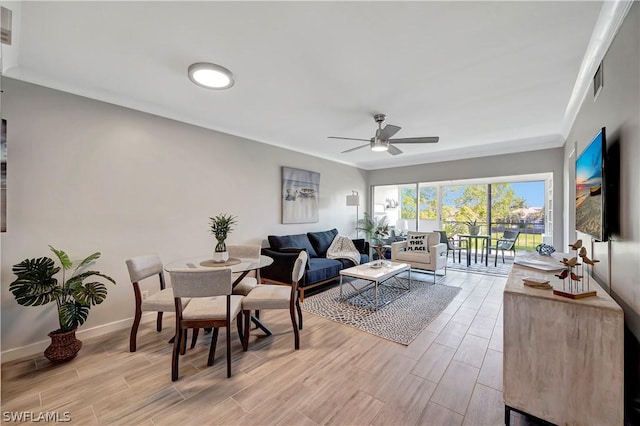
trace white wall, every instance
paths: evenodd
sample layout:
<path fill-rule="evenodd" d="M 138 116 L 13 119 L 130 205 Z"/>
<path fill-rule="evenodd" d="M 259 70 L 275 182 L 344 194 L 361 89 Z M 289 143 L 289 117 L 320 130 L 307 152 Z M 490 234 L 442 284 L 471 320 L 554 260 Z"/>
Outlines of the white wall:
<path fill-rule="evenodd" d="M 51 256 L 47 246 L 51 244 L 78 259 L 99 249 L 103 256 L 94 267 L 117 280 L 105 303 L 92 309 L 83 331 L 130 326 L 134 310 L 133 294 L 125 264 L 127 257 L 153 252 L 160 254 L 164 261 L 212 252 L 215 242 L 209 231 L 208 218 L 219 213 L 238 215 L 238 224 L 227 243 L 260 243 L 270 234 L 288 234 L 337 228 L 343 234 L 355 236 L 355 208 L 346 206 L 345 196 L 355 190 L 366 195 L 366 171 L 267 145 L 3 77 L 2 113 L 8 124 L 8 231 L 0 236 L 2 251 L 1 274 L 2 285 L 1 320 L 3 361 L 42 350 L 48 344 L 46 334 L 56 328 L 55 306 L 24 307 L 17 304 L 7 288 L 14 278 L 10 267 L 26 258 Z M 280 223 L 281 165 L 320 172 L 320 223 L 285 225 Z"/>
<path fill-rule="evenodd" d="M 617 144 L 620 152 L 619 170 L 610 167 L 608 172 L 619 173 L 620 182 L 619 189 L 619 230 L 608 243 L 594 243 L 593 257 L 602 261 L 595 268 L 596 275 L 608 285 L 617 301 L 625 307 L 625 322 L 640 340 L 640 249 L 640 150 L 640 4 L 635 2 L 603 60 L 604 86 L 595 101 L 591 85 L 565 143 L 566 174 L 574 179 L 567 185 L 570 190 L 566 195 L 565 205 L 568 213 L 565 223 L 571 240 L 581 237 L 587 244 L 587 248 L 591 249 L 591 237 L 575 232 L 575 157 L 581 153 L 591 141 L 601 127 L 606 127 L 608 151 Z M 577 144 L 576 152 L 572 157 L 573 145 Z"/>
<path fill-rule="evenodd" d="M 369 185 L 400 184 L 422 182 L 430 182 L 524 175 L 553 172 L 553 206 L 561 206 L 563 202 L 563 159 L 564 153 L 562 148 L 556 148 L 519 153 L 426 164 L 404 167 L 392 168 L 369 171 Z M 562 209 L 554 208 L 553 213 L 553 243 L 556 248 L 565 246 L 562 232 Z"/>

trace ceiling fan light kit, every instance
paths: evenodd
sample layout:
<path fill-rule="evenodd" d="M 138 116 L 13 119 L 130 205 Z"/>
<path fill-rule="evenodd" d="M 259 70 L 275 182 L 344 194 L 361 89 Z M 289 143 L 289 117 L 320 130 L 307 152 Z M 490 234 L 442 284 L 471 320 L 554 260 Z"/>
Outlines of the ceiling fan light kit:
<path fill-rule="evenodd" d="M 342 137 L 328 136 L 333 139 L 369 141 L 368 144 L 363 145 L 343 151 L 341 153 L 347 153 L 369 146 L 371 151 L 378 152 L 386 151 L 393 155 L 397 155 L 403 152 L 393 144 L 437 143 L 440 137 L 419 137 L 409 138 L 391 139 L 402 127 L 388 124 L 382 129 L 382 123 L 386 118 L 385 114 L 375 114 L 373 117 L 378 126 L 374 137 L 370 139 L 365 139 Z"/>
<path fill-rule="evenodd" d="M 379 139 L 376 139 L 371 142 L 371 150 L 376 152 L 380 152 L 387 151 L 389 148 L 388 141 L 384 141 Z"/>
<path fill-rule="evenodd" d="M 227 69 L 219 65 L 210 63 L 200 62 L 189 65 L 188 72 L 189 79 L 195 84 L 204 88 L 218 90 L 228 89 L 234 85 L 233 74 Z"/>

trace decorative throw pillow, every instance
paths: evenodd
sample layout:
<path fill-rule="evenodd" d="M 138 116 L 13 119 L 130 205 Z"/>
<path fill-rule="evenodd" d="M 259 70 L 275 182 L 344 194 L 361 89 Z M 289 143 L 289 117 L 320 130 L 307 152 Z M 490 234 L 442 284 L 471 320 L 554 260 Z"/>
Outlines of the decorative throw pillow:
<path fill-rule="evenodd" d="M 417 233 L 409 232 L 407 238 L 407 246 L 406 250 L 410 252 L 424 252 L 424 253 L 428 252 L 428 233 Z"/>

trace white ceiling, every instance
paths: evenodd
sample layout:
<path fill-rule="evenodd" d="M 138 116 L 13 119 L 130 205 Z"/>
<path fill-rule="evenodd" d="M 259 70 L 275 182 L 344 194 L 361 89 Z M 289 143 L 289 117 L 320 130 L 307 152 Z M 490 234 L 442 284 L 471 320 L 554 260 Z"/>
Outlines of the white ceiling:
<path fill-rule="evenodd" d="M 21 2 L 14 16 L 14 52 L 3 55 L 3 68 L 8 76 L 360 167 L 372 169 L 562 146 L 573 117 L 568 110 L 577 80 L 604 2 L 597 1 L 541 2 L 267 2 L 28 2 Z M 440 136 L 439 144 L 399 145 L 405 154 L 393 156 L 364 149 L 345 154 L 340 152 L 365 142 L 333 140 L 327 136 L 371 138 L 377 126 L 371 115 L 379 112 L 387 114 L 387 123 L 403 127 L 396 137 Z M 228 91 L 211 91 L 196 86 L 187 79 L 187 67 L 194 62 L 215 62 L 233 71 L 236 83 Z"/>

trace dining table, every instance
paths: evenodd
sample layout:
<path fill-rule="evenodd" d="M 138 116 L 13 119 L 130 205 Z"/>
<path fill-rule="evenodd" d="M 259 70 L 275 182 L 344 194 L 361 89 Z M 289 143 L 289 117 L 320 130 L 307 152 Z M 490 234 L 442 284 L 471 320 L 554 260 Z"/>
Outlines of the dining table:
<path fill-rule="evenodd" d="M 258 271 L 257 275 L 259 278 L 259 269 L 271 265 L 274 260 L 270 256 L 260 255 L 260 258 L 236 258 L 232 257 L 223 262 L 215 262 L 211 256 L 203 256 L 189 257 L 172 261 L 165 265 L 165 271 L 170 272 L 174 270 L 190 269 L 207 270 L 213 268 L 226 268 L 231 269 L 232 274 L 239 274 L 234 276 L 233 287 L 237 286 L 251 271 Z M 251 318 L 253 323 L 267 335 L 273 334 L 254 314 Z"/>
<path fill-rule="evenodd" d="M 488 253 L 489 255 L 491 237 L 490 235 L 470 234 L 460 234 L 459 237 L 462 238 L 467 239 L 467 266 L 470 266 L 471 262 L 471 243 L 473 239 L 474 243 L 474 260 L 477 264 L 478 244 L 478 240 L 482 240 L 481 253 L 481 262 L 484 256 L 484 260 L 485 266 L 488 266 Z"/>

